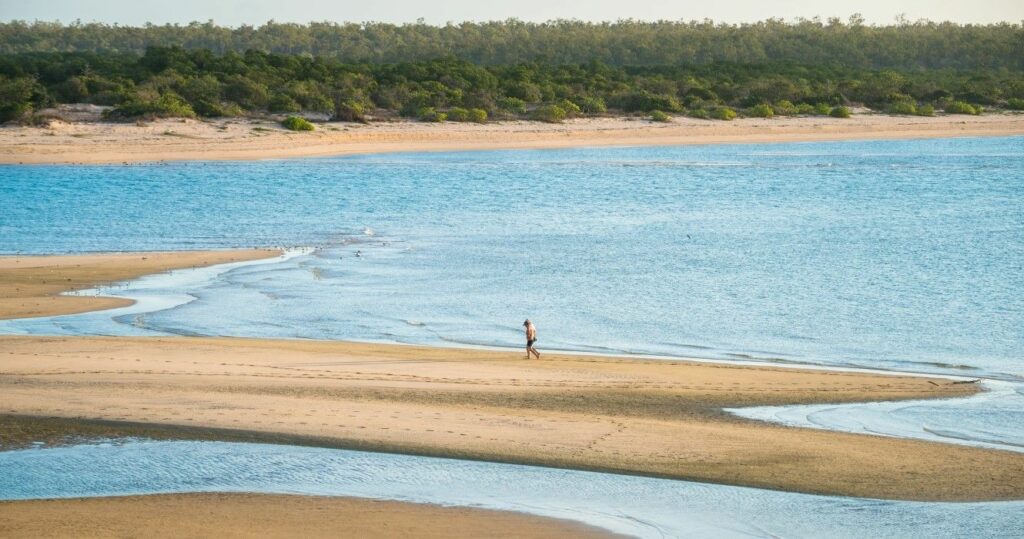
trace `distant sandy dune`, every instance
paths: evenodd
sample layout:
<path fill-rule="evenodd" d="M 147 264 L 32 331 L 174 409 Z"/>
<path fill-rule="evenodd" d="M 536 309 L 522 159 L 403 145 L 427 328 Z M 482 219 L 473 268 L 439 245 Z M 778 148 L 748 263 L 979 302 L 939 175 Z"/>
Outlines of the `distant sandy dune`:
<path fill-rule="evenodd" d="M 127 163 L 180 160 L 245 160 L 400 152 L 605 146 L 743 143 L 1013 135 L 1024 134 L 1024 114 L 1007 113 L 972 116 L 907 117 L 869 114 L 856 115 L 849 119 L 818 117 L 793 117 L 769 119 L 741 119 L 729 122 L 679 118 L 663 125 L 638 118 L 596 118 L 571 120 L 561 124 L 516 121 L 485 124 L 400 122 L 363 124 L 339 123 L 320 124 L 315 132 L 292 133 L 269 121 L 233 119 L 207 120 L 160 120 L 140 126 L 132 123 L 55 123 L 49 128 L 21 127 L 0 127 L 0 163 Z"/>

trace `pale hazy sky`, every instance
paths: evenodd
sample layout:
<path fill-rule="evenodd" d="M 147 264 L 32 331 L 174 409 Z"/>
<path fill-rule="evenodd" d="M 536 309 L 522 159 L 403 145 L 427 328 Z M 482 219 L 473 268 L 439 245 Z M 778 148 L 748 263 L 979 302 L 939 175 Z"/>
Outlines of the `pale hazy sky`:
<path fill-rule="evenodd" d="M 845 20 L 852 13 L 860 12 L 869 23 L 890 24 L 901 13 L 911 20 L 925 18 L 937 21 L 949 20 L 963 23 L 1020 22 L 1024 19 L 1024 0 L 862 0 L 858 1 L 802 0 L 711 0 L 691 1 L 653 0 L 595 0 L 571 2 L 552 0 L 435 0 L 431 1 L 395 0 L 168 0 L 153 2 L 142 0 L 0 0 L 0 20 L 95 21 L 128 25 L 175 23 L 212 20 L 221 25 L 260 24 L 272 19 L 281 22 L 335 21 L 340 22 L 376 21 L 402 23 L 422 18 L 430 24 L 515 18 L 528 21 L 541 21 L 564 18 L 598 21 L 628 18 L 647 20 L 688 20 L 709 18 L 719 22 L 750 22 L 774 17 L 787 19 L 837 16 Z"/>

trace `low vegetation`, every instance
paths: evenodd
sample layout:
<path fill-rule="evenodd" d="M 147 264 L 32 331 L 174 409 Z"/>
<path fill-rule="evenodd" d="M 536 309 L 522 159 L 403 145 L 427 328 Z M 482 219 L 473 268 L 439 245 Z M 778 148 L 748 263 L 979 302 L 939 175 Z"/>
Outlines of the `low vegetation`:
<path fill-rule="evenodd" d="M 765 118 L 772 118 L 775 114 L 773 107 L 767 103 L 759 103 L 746 110 L 746 115 L 750 117 Z"/>
<path fill-rule="evenodd" d="M 975 105 L 961 101 L 955 101 L 950 103 L 946 106 L 945 111 L 950 114 L 956 114 L 979 115 L 983 112 L 983 108 L 981 106 Z"/>
<path fill-rule="evenodd" d="M 846 70 L 893 70 L 906 72 L 928 70 L 991 71 L 1024 69 L 1024 57 L 1020 50 L 1024 29 L 1019 23 L 973 24 L 900 20 L 894 25 L 868 25 L 859 14 L 846 19 L 799 19 L 789 22 L 778 19 L 735 25 L 705 21 L 658 21 L 624 20 L 612 23 L 562 20 L 539 23 L 517 21 L 467 22 L 437 26 L 420 23 L 397 25 L 385 23 L 311 23 L 307 25 L 271 22 L 258 26 L 221 27 L 210 22 L 179 25 L 112 26 L 100 23 L 0 22 L 0 54 L 67 52 L 140 55 L 150 46 L 180 45 L 187 50 L 207 50 L 215 56 L 252 50 L 287 56 L 328 58 L 352 65 L 414 64 L 447 56 L 481 66 L 540 64 L 572 66 L 595 62 L 615 67 L 642 66 L 756 65 L 833 66 Z"/>
<path fill-rule="evenodd" d="M 1018 54 L 1024 31 L 1020 25 L 962 25 L 903 21 L 893 26 L 868 26 L 855 16 L 848 21 L 771 21 L 741 26 L 675 22 L 595 24 L 571 21 L 537 24 L 514 21 L 434 27 L 427 25 L 269 25 L 231 29 L 213 25 L 114 27 L 95 24 L 0 23 L 0 121 L 29 121 L 33 113 L 61 102 L 111 106 L 110 119 L 149 117 L 224 117 L 272 114 L 314 116 L 354 122 L 400 117 L 430 121 L 484 122 L 492 120 L 531 119 L 547 122 L 607 114 L 655 117 L 655 113 L 721 120 L 743 116 L 765 118 L 808 115 L 846 117 L 855 105 L 893 114 L 979 114 L 984 110 L 1024 110 L 1024 55 Z"/>
<path fill-rule="evenodd" d="M 834 118 L 851 118 L 851 111 L 848 107 L 844 106 L 837 106 L 832 108 L 829 115 Z"/>
<path fill-rule="evenodd" d="M 290 116 L 282 121 L 282 126 L 293 131 L 312 131 L 316 128 L 312 123 L 298 116 Z"/>
<path fill-rule="evenodd" d="M 731 108 L 727 107 L 717 107 L 710 112 L 710 118 L 720 120 L 727 121 L 731 121 L 737 117 L 737 112 Z"/>
<path fill-rule="evenodd" d="M 671 117 L 667 114 L 659 110 L 656 110 L 651 112 L 650 120 L 656 122 L 671 122 Z"/>
<path fill-rule="evenodd" d="M 542 105 L 534 110 L 531 115 L 531 119 L 538 121 L 549 123 L 560 123 L 565 119 L 567 115 L 566 111 L 557 105 Z"/>
<path fill-rule="evenodd" d="M 417 116 L 420 121 L 429 122 L 445 122 L 448 117 L 447 113 L 437 111 L 434 107 L 423 107 L 418 110 Z"/>

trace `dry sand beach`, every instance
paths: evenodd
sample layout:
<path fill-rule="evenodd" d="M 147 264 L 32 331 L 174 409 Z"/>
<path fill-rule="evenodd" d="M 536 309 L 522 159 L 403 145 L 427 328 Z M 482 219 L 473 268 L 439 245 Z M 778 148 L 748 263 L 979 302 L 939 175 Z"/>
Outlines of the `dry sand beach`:
<path fill-rule="evenodd" d="M 272 537 L 330 538 L 342 536 L 368 538 L 412 537 L 433 538 L 498 536 L 525 539 L 618 537 L 608 532 L 566 521 L 536 517 L 518 513 L 349 498 L 243 494 L 188 494 L 33 501 L 0 502 L 0 536 L 11 538 L 43 538 L 72 537 L 115 538 L 139 536 L 142 529 L 149 538 L 213 537 L 227 538 Z"/>
<path fill-rule="evenodd" d="M 509 462 L 648 475 L 814 493 L 915 500 L 992 500 L 1024 497 L 1024 454 L 899 439 L 782 427 L 737 419 L 722 412 L 721 407 L 794 403 L 840 402 L 957 396 L 975 392 L 974 386 L 937 379 L 586 356 L 546 355 L 540 362 L 521 359 L 520 353 L 354 343 L 213 338 L 75 338 L 0 336 L 2 413 L 18 417 L 5 419 L 5 445 L 17 446 L 43 431 L 54 433 L 52 421 L 35 428 L 32 418 L 64 418 L 83 422 L 83 428 L 105 427 L 111 434 L 132 435 L 143 426 L 161 427 L 147 435 L 265 441 Z"/>
<path fill-rule="evenodd" d="M 401 152 L 582 147 L 587 146 L 672 145 L 730 143 L 747 143 L 1013 135 L 1024 134 L 1024 114 L 1008 113 L 979 116 L 948 115 L 921 117 L 858 114 L 849 119 L 814 117 L 795 117 L 768 119 L 741 119 L 729 122 L 677 118 L 669 123 L 655 123 L 639 118 L 599 118 L 570 120 L 560 125 L 518 121 L 489 123 L 484 125 L 452 123 L 436 124 L 404 121 L 363 124 L 341 123 L 321 124 L 315 132 L 294 133 L 271 121 L 230 119 L 220 120 L 161 120 L 143 124 L 90 122 L 54 122 L 48 127 L 0 127 L 0 163 L 127 163 L 180 160 L 241 160 Z"/>

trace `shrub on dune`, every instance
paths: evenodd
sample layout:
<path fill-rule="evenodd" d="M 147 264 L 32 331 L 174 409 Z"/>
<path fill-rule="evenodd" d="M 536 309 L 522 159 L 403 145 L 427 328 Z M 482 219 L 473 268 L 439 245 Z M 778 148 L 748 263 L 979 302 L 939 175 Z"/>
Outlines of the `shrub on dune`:
<path fill-rule="evenodd" d="M 448 115 L 446 113 L 438 111 L 432 107 L 423 107 L 417 111 L 417 116 L 420 121 L 427 122 L 438 122 L 436 123 L 444 122 L 448 119 Z"/>
<path fill-rule="evenodd" d="M 580 116 L 582 113 L 582 109 L 578 105 L 573 102 L 569 100 L 560 100 L 556 105 L 560 108 L 565 111 L 567 118 L 574 118 Z"/>
<path fill-rule="evenodd" d="M 917 115 L 917 107 L 914 103 L 907 101 L 901 101 L 903 102 L 898 102 L 889 107 L 888 111 L 890 114 L 901 115 Z"/>
<path fill-rule="evenodd" d="M 447 121 L 462 122 L 485 123 L 488 116 L 486 110 L 478 108 L 467 109 L 459 107 L 453 107 L 447 111 Z"/>
<path fill-rule="evenodd" d="M 25 77 L 8 81 L 0 76 L 0 123 L 25 118 L 33 109 L 32 97 L 37 91 L 38 82 Z"/>
<path fill-rule="evenodd" d="M 712 110 L 709 116 L 714 119 L 726 121 L 730 121 L 736 118 L 737 114 L 735 110 L 729 107 L 719 107 Z"/>
<path fill-rule="evenodd" d="M 761 118 L 773 118 L 775 114 L 772 106 L 766 103 L 761 103 L 750 108 L 746 111 L 747 116 Z"/>
<path fill-rule="evenodd" d="M 497 100 L 497 105 L 500 109 L 513 114 L 522 114 L 526 112 L 525 101 L 514 97 L 505 97 Z"/>
<path fill-rule="evenodd" d="M 805 103 L 801 103 L 796 106 L 796 114 L 803 115 L 812 115 L 816 113 L 816 106 Z"/>
<path fill-rule="evenodd" d="M 334 120 L 349 122 L 367 123 L 366 112 L 366 106 L 361 102 L 351 99 L 338 102 L 335 108 Z"/>
<path fill-rule="evenodd" d="M 605 113 L 607 109 L 605 102 L 601 97 L 582 97 L 575 100 L 575 104 L 579 107 L 582 112 L 589 114 L 598 114 Z"/>
<path fill-rule="evenodd" d="M 284 128 L 294 131 L 312 131 L 316 128 L 313 124 L 303 118 L 296 116 L 290 116 L 281 122 Z"/>
<path fill-rule="evenodd" d="M 671 122 L 671 117 L 664 112 L 659 110 L 651 111 L 650 120 L 656 122 Z"/>
<path fill-rule="evenodd" d="M 447 120 L 455 122 L 467 122 L 470 118 L 470 114 L 468 110 L 464 108 L 458 107 L 454 107 L 449 109 L 447 113 Z"/>
<path fill-rule="evenodd" d="M 488 114 L 486 110 L 479 108 L 473 108 L 469 110 L 469 121 L 476 123 L 486 123 L 488 118 Z"/>
<path fill-rule="evenodd" d="M 851 112 L 849 108 L 845 106 L 837 106 L 832 108 L 828 116 L 835 118 L 851 118 Z"/>
<path fill-rule="evenodd" d="M 925 104 L 917 107 L 916 110 L 915 115 L 921 116 L 925 116 L 930 117 L 935 115 L 935 111 L 934 107 L 930 104 Z"/>
<path fill-rule="evenodd" d="M 566 111 L 557 105 L 544 105 L 537 108 L 531 115 L 531 119 L 538 121 L 549 123 L 561 123 L 566 117 Z"/>
<path fill-rule="evenodd" d="M 975 106 L 963 101 L 953 101 L 946 106 L 945 111 L 950 114 L 958 114 L 977 115 L 981 114 L 982 110 L 981 106 Z"/>
<path fill-rule="evenodd" d="M 779 100 L 772 107 L 775 115 L 786 116 L 794 115 L 798 113 L 798 109 L 793 103 L 788 100 Z"/>
<path fill-rule="evenodd" d="M 141 117 L 164 118 L 176 117 L 187 118 L 194 118 L 196 114 L 192 107 L 184 99 L 172 92 L 167 92 L 154 99 L 149 100 L 137 99 L 126 102 L 109 111 L 108 115 L 112 117 L 121 117 L 126 118 Z"/>

